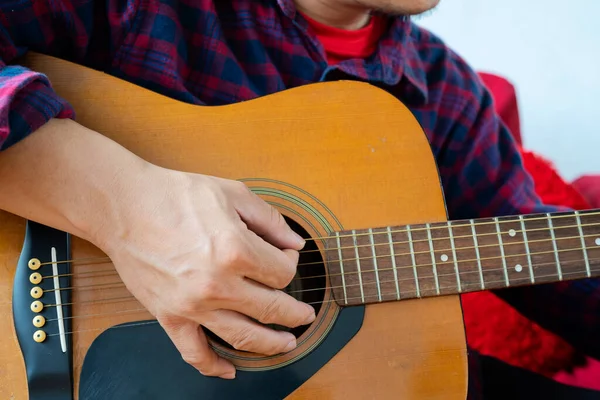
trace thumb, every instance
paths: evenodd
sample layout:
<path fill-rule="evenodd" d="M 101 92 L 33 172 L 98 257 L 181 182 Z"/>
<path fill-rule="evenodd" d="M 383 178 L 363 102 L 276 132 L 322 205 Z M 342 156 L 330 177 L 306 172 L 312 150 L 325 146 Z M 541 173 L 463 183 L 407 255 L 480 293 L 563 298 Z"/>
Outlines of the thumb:
<path fill-rule="evenodd" d="M 242 196 L 235 199 L 234 206 L 243 221 L 249 229 L 271 244 L 281 249 L 288 249 L 301 250 L 305 244 L 305 240 L 295 232 L 291 228 L 286 222 L 283 216 L 277 210 L 254 193 L 247 189 L 246 193 Z"/>
<path fill-rule="evenodd" d="M 166 318 L 158 318 L 159 322 L 181 355 L 184 361 L 194 367 L 202 374 L 208 376 L 217 376 L 226 379 L 233 379 L 235 376 L 235 369 L 233 365 L 226 360 L 219 357 L 210 347 L 201 326 L 194 322 L 178 318 Z"/>

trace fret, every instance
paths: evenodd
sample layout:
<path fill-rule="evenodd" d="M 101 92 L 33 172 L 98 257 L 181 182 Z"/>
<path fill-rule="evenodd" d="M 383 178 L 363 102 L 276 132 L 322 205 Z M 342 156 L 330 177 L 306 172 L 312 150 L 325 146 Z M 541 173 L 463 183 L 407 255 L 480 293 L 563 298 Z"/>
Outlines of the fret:
<path fill-rule="evenodd" d="M 588 257 L 590 268 L 590 272 L 592 276 L 598 276 L 600 272 L 600 211 L 580 211 L 579 215 L 581 223 L 581 228 L 583 232 L 584 242 Z"/>
<path fill-rule="evenodd" d="M 335 232 L 336 237 L 336 241 L 339 260 L 341 283 L 342 281 L 343 294 L 344 298 L 344 302 L 347 306 L 348 302 L 348 299 L 346 286 L 344 274 L 343 258 L 342 254 L 340 236 L 339 232 Z"/>
<path fill-rule="evenodd" d="M 422 297 L 435 296 L 440 295 L 439 291 L 440 287 L 436 270 L 433 265 L 432 260 L 435 256 L 432 250 L 433 243 L 429 238 L 431 231 L 428 224 L 410 226 L 410 231 L 414 257 L 416 274 L 419 285 L 419 292 Z"/>
<path fill-rule="evenodd" d="M 472 220 L 471 218 L 470 223 L 472 230 L 474 246 L 476 255 L 477 263 L 481 281 L 481 290 L 485 289 L 485 281 L 483 273 L 483 269 L 480 255 L 476 229 L 475 226 L 473 218 Z"/>
<path fill-rule="evenodd" d="M 439 278 L 437 272 L 436 260 L 431 233 L 431 228 L 430 224 L 426 224 L 426 229 L 427 233 L 430 252 L 431 258 L 431 263 L 433 276 L 435 284 L 436 294 L 440 295 L 440 291 Z"/>
<path fill-rule="evenodd" d="M 370 245 L 373 268 L 373 275 L 375 282 L 372 286 L 366 286 L 367 290 L 372 292 L 372 300 L 376 300 L 381 302 L 399 300 L 400 290 L 396 265 L 397 261 L 395 255 L 394 244 L 390 238 L 392 230 L 389 228 L 382 228 L 370 229 L 367 231 Z M 395 228 L 401 231 L 402 228 Z M 407 250 L 402 251 L 407 252 Z"/>
<path fill-rule="evenodd" d="M 455 294 L 460 292 L 460 278 L 457 274 L 457 263 L 452 241 L 448 229 L 448 222 L 425 225 L 427 232 L 427 240 L 431 257 L 429 264 L 432 271 L 434 271 L 434 278 L 438 277 L 435 283 L 436 295 L 445 294 Z"/>
<path fill-rule="evenodd" d="M 521 232 L 523 237 L 523 241 L 527 258 L 530 274 L 530 278 L 532 283 L 535 283 L 535 277 L 533 265 L 531 257 L 526 229 L 523 215 L 519 215 L 519 219 L 521 227 Z"/>
<path fill-rule="evenodd" d="M 548 222 L 549 230 L 551 236 L 554 252 L 556 264 L 557 271 L 559 280 L 563 281 L 562 280 L 562 270 L 561 268 L 559 255 L 557 245 L 556 238 L 553 225 L 552 222 L 552 218 L 549 212 L 548 214 L 547 212 L 546 217 Z"/>
<path fill-rule="evenodd" d="M 502 268 L 505 274 L 505 286 L 520 286 L 529 282 L 531 274 L 531 269 L 527 257 L 527 252 L 524 241 L 525 238 L 519 220 L 512 217 L 499 217 L 494 219 L 497 223 L 495 232 L 498 237 L 498 241 L 500 245 L 501 255 L 503 257 L 502 264 L 498 263 L 498 268 Z"/>
<path fill-rule="evenodd" d="M 377 253 L 375 247 L 374 239 L 373 236 L 373 232 L 371 228 L 370 227 L 368 231 L 369 233 L 369 237 L 371 246 L 373 262 L 373 266 L 375 275 L 377 289 L 377 293 L 379 301 L 382 301 L 381 288 L 379 276 L 377 257 Z"/>
<path fill-rule="evenodd" d="M 504 249 L 504 245 L 502 239 L 502 233 L 500 229 L 499 219 L 498 218 L 494 218 L 500 253 L 506 285 L 507 287 L 511 285 L 509 281 L 507 264 Z"/>
<path fill-rule="evenodd" d="M 368 242 L 355 231 L 345 231 L 334 234 L 333 239 L 326 239 L 327 250 L 327 265 L 332 288 L 335 299 L 341 305 L 353 305 L 364 304 L 365 301 L 370 302 L 377 301 L 375 286 L 369 284 L 375 281 L 370 273 L 361 271 L 362 263 L 361 257 L 365 257 L 364 252 L 368 255 L 367 261 L 371 259 L 370 255 L 369 248 L 359 247 L 359 240 Z M 364 291 L 372 289 L 375 296 L 371 297 Z"/>
<path fill-rule="evenodd" d="M 583 278 L 587 276 L 588 264 L 586 262 L 585 240 L 582 244 L 581 226 L 578 221 L 577 215 L 573 212 L 564 212 L 566 213 L 554 214 L 547 218 L 551 221 L 548 223 L 554 233 L 556 253 L 556 264 L 560 266 L 560 279 L 570 279 Z"/>
<path fill-rule="evenodd" d="M 506 278 L 507 272 L 504 266 L 504 259 L 502 255 L 502 246 L 500 245 L 495 220 L 491 218 L 481 219 L 474 224 L 476 229 L 476 237 L 482 270 L 482 274 L 486 289 L 496 289 L 506 287 Z"/>
<path fill-rule="evenodd" d="M 398 277 L 396 261 L 396 257 L 394 249 L 394 243 L 392 235 L 391 227 L 387 226 L 387 235 L 389 243 L 390 256 L 392 267 L 395 286 L 396 291 L 397 301 L 401 299 Z"/>
<path fill-rule="evenodd" d="M 582 252 L 583 254 L 586 270 L 587 277 L 591 277 L 591 271 L 589 262 L 588 253 L 582 228 L 581 220 L 579 215 L 579 211 L 575 211 L 576 223 L 578 228 L 578 232 L 580 236 Z"/>
<path fill-rule="evenodd" d="M 410 227 L 403 227 L 396 228 L 392 227 L 388 233 L 391 238 L 390 254 L 393 252 L 396 266 L 397 280 L 394 286 L 398 289 L 395 289 L 398 297 L 401 293 L 402 299 L 417 298 L 421 296 L 417 277 L 411 238 L 410 231 Z M 394 289 L 390 288 L 390 292 Z"/>
<path fill-rule="evenodd" d="M 364 290 L 363 285 L 363 279 L 361 269 L 361 259 L 358 244 L 358 240 L 356 230 L 352 230 L 352 238 L 354 246 L 355 254 L 355 262 L 358 278 L 358 283 L 360 287 L 360 296 L 363 303 L 365 302 Z"/>
<path fill-rule="evenodd" d="M 531 260 L 533 267 L 536 283 L 549 283 L 559 281 L 555 258 L 555 252 L 552 238 L 545 215 L 541 214 L 523 216 L 523 223 L 527 234 Z"/>
<path fill-rule="evenodd" d="M 417 265 L 415 251 L 413 241 L 413 236 L 411 230 L 411 226 L 407 224 L 406 229 L 410 250 L 411 259 L 414 273 L 415 285 L 416 291 L 416 295 L 419 299 L 421 296 L 421 291 L 418 272 L 417 269 Z"/>
<path fill-rule="evenodd" d="M 452 227 L 452 222 L 448 220 L 448 233 L 450 241 L 450 244 L 452 252 L 452 257 L 454 265 L 456 276 L 457 284 L 457 288 L 459 293 L 462 293 L 462 288 L 460 275 L 457 257 L 456 252 L 456 248 Z"/>
<path fill-rule="evenodd" d="M 472 227 L 468 221 L 453 221 L 450 226 L 452 240 L 454 252 L 452 255 L 455 259 L 453 265 L 459 276 L 460 286 L 460 292 L 468 292 L 477 290 L 481 290 L 481 284 L 482 282 L 478 265 L 478 258 L 476 252 L 476 248 L 474 245 L 474 236 L 472 232 Z M 458 289 L 458 283 L 455 283 L 455 287 Z M 449 246 L 452 245 L 449 240 Z"/>
<path fill-rule="evenodd" d="M 342 232 L 334 232 L 330 238 L 326 238 L 324 243 L 325 247 L 325 259 L 329 280 L 329 284 L 332 288 L 333 296 L 338 304 L 343 305 L 350 305 L 352 302 L 352 279 L 349 279 L 348 270 L 346 263 L 346 258 L 344 246 L 344 241 L 347 235 Z"/>

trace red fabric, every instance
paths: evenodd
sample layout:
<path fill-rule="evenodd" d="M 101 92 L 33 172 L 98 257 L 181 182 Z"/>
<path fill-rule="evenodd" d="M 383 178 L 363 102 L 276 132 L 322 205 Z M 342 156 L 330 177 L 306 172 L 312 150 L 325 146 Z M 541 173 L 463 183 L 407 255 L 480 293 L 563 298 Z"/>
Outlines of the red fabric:
<path fill-rule="evenodd" d="M 490 292 L 480 292 L 463 295 L 462 300 L 467 338 L 470 347 L 484 354 L 496 357 L 510 364 L 528 369 L 549 377 L 563 370 L 568 370 L 580 364 L 582 357 L 572 346 L 559 337 L 545 330 L 519 313 Z M 576 189 L 562 179 L 550 162 L 533 152 L 521 149 L 525 166 L 534 179 L 536 190 L 545 203 L 566 206 L 576 209 L 586 209 L 590 206 Z"/>
<path fill-rule="evenodd" d="M 535 182 L 535 187 L 537 192 L 541 197 L 544 202 L 548 204 L 566 206 L 577 210 L 590 209 L 591 205 L 576 187 L 572 184 L 566 182 L 559 174 L 552 163 L 541 156 L 532 151 L 521 149 L 525 167 L 532 176 Z M 596 176 L 596 183 L 598 178 Z"/>
<path fill-rule="evenodd" d="M 336 64 L 346 59 L 357 58 L 364 58 L 369 56 L 375 52 L 380 37 L 384 31 L 385 25 L 384 21 L 380 16 L 374 15 L 366 26 L 357 30 L 346 30 L 332 27 L 321 23 L 303 14 L 302 14 L 319 39 L 323 46 L 327 55 L 329 64 Z"/>
<path fill-rule="evenodd" d="M 469 345 L 483 354 L 494 356 L 510 364 L 528 369 L 550 377 L 562 370 L 568 370 L 579 364 L 582 357 L 572 346 L 559 337 L 545 330 L 519 313 L 490 292 L 463 294 L 462 299 L 467 338 Z M 534 152 L 520 148 L 526 170 L 530 173 L 535 183 L 535 190 L 546 204 L 566 206 L 576 209 L 590 208 L 590 204 L 573 185 L 564 180 L 549 161 Z M 481 72 L 481 77 L 495 99 L 495 106 L 501 118 L 510 129 L 519 143 L 522 141 L 521 136 L 517 101 L 514 87 L 506 79 Z M 595 180 L 596 188 L 600 186 Z"/>
<path fill-rule="evenodd" d="M 516 92 L 514 86 L 505 78 L 490 73 L 478 72 L 485 86 L 491 91 L 495 104 L 495 108 L 503 122 L 506 124 L 516 141 L 522 145 L 522 139 Z"/>
<path fill-rule="evenodd" d="M 575 188 L 583 195 L 592 208 L 600 208 L 600 175 L 586 175 L 578 178 L 572 183 Z"/>

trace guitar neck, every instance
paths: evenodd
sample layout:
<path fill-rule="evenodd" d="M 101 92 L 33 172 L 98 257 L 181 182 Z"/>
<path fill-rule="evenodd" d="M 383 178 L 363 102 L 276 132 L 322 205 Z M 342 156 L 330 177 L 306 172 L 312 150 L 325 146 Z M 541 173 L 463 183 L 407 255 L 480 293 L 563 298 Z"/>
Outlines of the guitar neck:
<path fill-rule="evenodd" d="M 326 260 L 336 301 L 341 305 L 353 305 L 463 293 L 476 291 L 555 282 L 600 276 L 600 210 L 581 211 L 526 215 L 387 227 L 336 232 L 324 241 L 326 249 Z"/>

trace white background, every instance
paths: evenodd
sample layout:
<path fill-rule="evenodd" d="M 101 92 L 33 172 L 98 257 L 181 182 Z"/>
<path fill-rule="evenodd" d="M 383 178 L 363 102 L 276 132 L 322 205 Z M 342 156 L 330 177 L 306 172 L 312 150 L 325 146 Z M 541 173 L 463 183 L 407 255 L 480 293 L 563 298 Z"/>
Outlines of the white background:
<path fill-rule="evenodd" d="M 525 146 L 542 154 L 554 162 L 563 177 L 570 180 L 582 174 L 600 172 L 600 0 L 441 0 L 440 5 L 433 11 L 415 19 L 416 23 L 430 30 L 439 36 L 477 70 L 501 74 L 515 84 L 520 105 L 521 129 Z"/>

